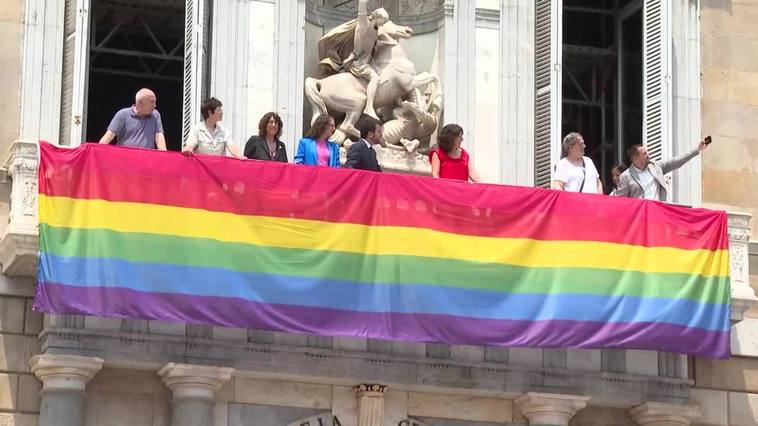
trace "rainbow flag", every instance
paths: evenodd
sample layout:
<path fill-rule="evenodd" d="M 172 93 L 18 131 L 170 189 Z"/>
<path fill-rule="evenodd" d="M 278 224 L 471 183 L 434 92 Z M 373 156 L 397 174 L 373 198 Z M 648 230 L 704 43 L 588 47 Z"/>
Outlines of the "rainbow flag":
<path fill-rule="evenodd" d="M 333 336 L 355 336 L 419 342 L 534 347 L 649 349 L 718 358 L 729 357 L 730 305 L 727 217 L 724 212 L 683 208 L 655 202 L 518 187 L 464 183 L 412 176 L 242 160 L 88 144 L 73 150 L 42 144 L 39 191 L 40 251 L 36 309 L 46 312 L 149 319 Z"/>

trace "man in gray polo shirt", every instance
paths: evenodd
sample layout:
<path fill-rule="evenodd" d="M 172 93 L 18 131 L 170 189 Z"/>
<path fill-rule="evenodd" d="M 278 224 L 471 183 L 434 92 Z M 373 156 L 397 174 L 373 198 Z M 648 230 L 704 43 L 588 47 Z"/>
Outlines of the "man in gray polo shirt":
<path fill-rule="evenodd" d="M 156 96 L 153 91 L 143 88 L 136 93 L 134 106 L 120 109 L 114 116 L 106 132 L 100 140 L 99 144 L 109 144 L 117 137 L 117 145 L 153 149 L 166 150 L 166 143 L 163 131 L 160 113 L 156 109 Z"/>

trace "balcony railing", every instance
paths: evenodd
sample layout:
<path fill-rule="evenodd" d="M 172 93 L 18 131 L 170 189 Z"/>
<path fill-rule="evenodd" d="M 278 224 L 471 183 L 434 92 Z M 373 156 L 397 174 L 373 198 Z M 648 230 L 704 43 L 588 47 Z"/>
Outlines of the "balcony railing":
<path fill-rule="evenodd" d="M 16 141 L 11 145 L 3 166 L 3 178 L 11 184 L 9 220 L 4 234 L 0 240 L 0 261 L 4 275 L 35 277 L 37 272 L 38 240 L 38 170 L 39 160 L 38 143 L 27 141 Z M 749 284 L 749 272 L 748 251 L 751 215 L 747 214 L 729 212 L 730 267 L 731 271 L 732 322 L 742 321 L 745 313 L 758 299 Z"/>

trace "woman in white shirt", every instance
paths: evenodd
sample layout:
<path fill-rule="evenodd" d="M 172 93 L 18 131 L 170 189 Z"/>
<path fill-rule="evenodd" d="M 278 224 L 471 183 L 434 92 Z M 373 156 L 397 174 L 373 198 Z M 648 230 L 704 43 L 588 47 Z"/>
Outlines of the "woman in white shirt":
<path fill-rule="evenodd" d="M 228 152 L 233 156 L 240 159 L 244 159 L 237 148 L 233 143 L 230 133 L 222 126 L 220 122 L 223 118 L 223 110 L 222 103 L 217 99 L 212 97 L 202 102 L 201 107 L 201 113 L 203 120 L 192 127 L 187 140 L 181 152 L 190 155 L 194 153 L 223 156 Z"/>
<path fill-rule="evenodd" d="M 571 192 L 576 192 L 602 194 L 603 188 L 600 176 L 591 158 L 584 156 L 585 148 L 585 143 L 583 137 L 578 133 L 570 133 L 563 138 L 562 145 L 562 157 L 557 163 L 553 178 L 551 188 Z"/>

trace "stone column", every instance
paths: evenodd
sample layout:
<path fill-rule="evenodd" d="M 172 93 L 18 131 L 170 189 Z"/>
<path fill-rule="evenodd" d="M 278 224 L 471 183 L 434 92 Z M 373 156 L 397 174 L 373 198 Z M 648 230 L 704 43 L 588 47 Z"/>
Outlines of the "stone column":
<path fill-rule="evenodd" d="M 742 321 L 744 314 L 758 299 L 749 284 L 748 244 L 751 232 L 751 214 L 728 212 L 728 226 L 730 250 L 729 249 L 730 263 L 730 273 L 732 308 L 732 320 L 734 323 Z"/>
<path fill-rule="evenodd" d="M 284 122 L 281 139 L 285 141 L 287 152 L 294 153 L 296 148 L 295 143 L 303 129 L 303 117 L 305 62 L 305 0 L 275 1 L 275 48 L 273 68 L 274 72 L 274 106 Z"/>
<path fill-rule="evenodd" d="M 358 398 L 358 426 L 384 426 L 384 410 L 385 402 L 384 397 L 387 386 L 379 384 L 360 384 L 352 388 L 356 394 Z"/>
<path fill-rule="evenodd" d="M 699 415 L 699 408 L 696 406 L 654 402 L 646 402 L 630 410 L 630 414 L 639 425 L 650 426 L 683 426 L 690 425 L 691 420 Z"/>
<path fill-rule="evenodd" d="M 85 386 L 102 367 L 103 360 L 99 358 L 68 355 L 56 355 L 44 354 L 35 356 L 30 360 L 31 372 L 43 383 L 39 420 L 39 426 L 85 426 Z"/>
<path fill-rule="evenodd" d="M 227 381 L 231 378 L 231 374 L 234 370 L 230 368 L 183 364 L 167 363 L 158 373 L 162 378 L 164 383 L 172 392 L 172 426 L 211 426 L 213 419 L 213 408 L 216 391 Z"/>
<path fill-rule="evenodd" d="M 515 403 L 522 415 L 529 420 L 529 425 L 552 426 L 567 426 L 571 418 L 581 409 L 585 408 L 590 397 L 575 395 L 554 394 L 529 392 L 515 399 Z"/>
<path fill-rule="evenodd" d="M 476 0 L 444 0 L 444 52 L 443 63 L 444 117 L 446 123 L 457 123 L 465 129 L 469 152 L 474 150 L 475 132 L 474 120 L 475 116 L 474 105 L 475 79 L 475 41 L 476 28 L 475 24 L 476 8 Z"/>
<path fill-rule="evenodd" d="M 500 123 L 500 140 L 503 145 L 502 151 L 510 154 L 501 156 L 501 184 L 533 186 L 534 182 L 534 97 L 534 42 L 535 8 L 534 1 L 521 1 L 501 0 L 500 35 Z M 518 107 L 511 106 L 518 101 Z"/>

